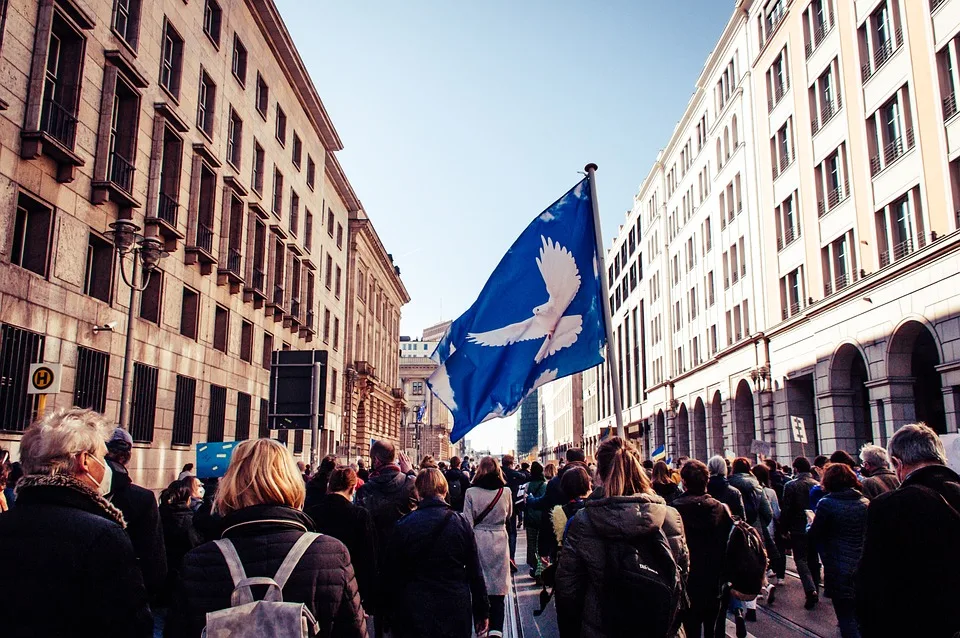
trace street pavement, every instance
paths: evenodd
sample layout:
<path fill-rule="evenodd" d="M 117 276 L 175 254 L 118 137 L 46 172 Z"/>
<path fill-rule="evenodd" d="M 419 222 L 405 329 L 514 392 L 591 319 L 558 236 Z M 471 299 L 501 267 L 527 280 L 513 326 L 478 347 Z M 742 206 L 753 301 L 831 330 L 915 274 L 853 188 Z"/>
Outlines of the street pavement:
<path fill-rule="evenodd" d="M 840 635 L 830 600 L 823 598 L 815 609 L 808 611 L 803 608 L 805 597 L 801 584 L 794 570 L 792 558 L 788 558 L 787 580 L 778 587 L 775 605 L 768 607 L 762 603 L 758 604 L 757 622 L 747 622 L 748 637 L 759 638 L 836 638 Z M 541 616 L 535 616 L 534 611 L 540 608 L 539 598 L 542 588 L 537 586 L 529 574 L 529 568 L 525 565 L 526 547 L 526 530 L 519 530 L 516 557 L 521 570 L 514 576 L 513 590 L 508 598 L 504 636 L 512 638 L 556 638 L 558 634 L 555 603 L 551 601 Z M 728 616 L 726 635 L 732 638 L 736 635 L 734 625 Z"/>

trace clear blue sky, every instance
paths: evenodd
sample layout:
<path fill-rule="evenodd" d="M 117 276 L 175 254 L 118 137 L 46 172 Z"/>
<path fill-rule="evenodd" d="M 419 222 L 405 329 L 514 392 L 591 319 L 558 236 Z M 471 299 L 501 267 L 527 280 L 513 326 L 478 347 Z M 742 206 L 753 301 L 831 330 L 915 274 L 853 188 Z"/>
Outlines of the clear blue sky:
<path fill-rule="evenodd" d="M 418 336 L 424 326 L 457 316 L 469 306 L 508 247 L 530 221 L 579 179 L 578 173 L 588 161 L 599 164 L 598 185 L 605 240 L 609 244 L 644 177 L 681 116 L 705 60 L 733 11 L 734 0 L 609 0 L 605 2 L 575 2 L 568 0 L 475 0 L 469 3 L 449 0 L 275 0 L 345 145 L 338 157 L 388 251 L 393 254 L 413 301 L 402 310 L 401 333 Z"/>

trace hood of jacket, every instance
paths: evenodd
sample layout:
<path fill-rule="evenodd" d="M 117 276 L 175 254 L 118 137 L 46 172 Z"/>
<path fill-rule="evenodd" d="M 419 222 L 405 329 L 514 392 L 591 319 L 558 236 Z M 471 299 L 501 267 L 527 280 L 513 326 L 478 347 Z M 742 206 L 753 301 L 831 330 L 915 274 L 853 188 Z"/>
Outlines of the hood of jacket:
<path fill-rule="evenodd" d="M 396 469 L 391 467 L 370 475 L 369 479 L 364 485 L 368 484 L 376 485 L 380 492 L 384 494 L 392 494 L 399 493 L 404 487 L 409 477 L 397 468 Z"/>
<path fill-rule="evenodd" d="M 828 498 L 837 501 L 859 501 L 864 498 L 863 494 L 858 490 L 853 488 L 846 488 L 839 491 L 826 493 L 823 498 L 826 499 Z"/>
<path fill-rule="evenodd" d="M 917 485 L 921 485 L 934 490 L 942 495 L 956 508 L 960 508 L 960 475 L 945 465 L 931 465 L 922 467 L 910 473 L 901 484 L 901 489 Z"/>
<path fill-rule="evenodd" d="M 612 540 L 625 540 L 656 532 L 662 528 L 667 515 L 667 506 L 663 498 L 655 494 L 645 494 L 628 496 L 608 497 L 584 501 L 584 512 L 598 536 Z"/>
<path fill-rule="evenodd" d="M 256 536 L 283 531 L 300 530 L 304 532 L 314 531 L 315 527 L 313 520 L 303 512 L 286 506 L 269 504 L 261 504 L 247 507 L 231 512 L 224 516 L 220 524 L 221 537 L 230 538 L 238 538 Z"/>
<path fill-rule="evenodd" d="M 729 484 L 742 491 L 746 489 L 760 490 L 760 485 L 758 479 L 750 473 L 734 473 L 729 479 Z"/>
<path fill-rule="evenodd" d="M 685 530 L 713 530 L 724 520 L 729 518 L 722 503 L 709 494 L 697 495 L 686 494 L 674 500 L 671 506 L 679 511 L 684 523 Z"/>

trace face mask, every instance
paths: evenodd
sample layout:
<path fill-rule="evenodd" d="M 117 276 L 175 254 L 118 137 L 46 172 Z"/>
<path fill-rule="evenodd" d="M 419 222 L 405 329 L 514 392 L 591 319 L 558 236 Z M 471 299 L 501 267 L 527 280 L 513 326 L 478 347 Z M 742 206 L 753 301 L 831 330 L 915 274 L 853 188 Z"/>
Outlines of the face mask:
<path fill-rule="evenodd" d="M 104 472 L 102 480 L 98 482 L 89 472 L 86 472 L 89 477 L 97 484 L 98 492 L 103 496 L 109 494 L 112 488 L 112 468 L 106 463 L 102 461 L 92 454 L 88 454 L 89 457 L 93 459 L 104 468 Z"/>
<path fill-rule="evenodd" d="M 205 493 L 205 488 L 201 486 L 198 490 L 198 494 L 197 498 L 203 499 L 202 498 L 204 497 Z"/>

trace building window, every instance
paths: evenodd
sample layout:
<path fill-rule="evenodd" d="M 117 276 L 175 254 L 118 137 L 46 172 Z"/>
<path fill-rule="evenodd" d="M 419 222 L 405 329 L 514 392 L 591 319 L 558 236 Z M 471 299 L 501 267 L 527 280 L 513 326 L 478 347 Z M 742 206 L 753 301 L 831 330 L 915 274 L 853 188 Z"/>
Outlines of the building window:
<path fill-rule="evenodd" d="M 338 249 L 342 249 L 343 245 L 343 225 L 338 223 L 336 233 L 336 244 Z"/>
<path fill-rule="evenodd" d="M 334 405 L 337 403 L 338 389 L 338 371 L 335 369 L 331 369 L 330 396 L 329 402 Z"/>
<path fill-rule="evenodd" d="M 915 140 L 912 125 L 912 115 L 909 109 L 909 93 L 907 85 L 903 85 L 867 122 L 868 144 L 871 155 L 871 175 L 876 176 L 914 147 Z"/>
<path fill-rule="evenodd" d="M 208 137 L 212 137 L 215 115 L 216 85 L 205 71 L 201 70 L 199 87 L 198 102 L 197 125 L 199 129 L 205 133 Z"/>
<path fill-rule="evenodd" d="M 820 164 L 815 169 L 816 188 L 818 203 L 818 216 L 822 217 L 846 199 L 849 195 L 849 179 L 847 174 L 846 157 L 846 145 L 844 142 Z"/>
<path fill-rule="evenodd" d="M 162 156 L 160 162 L 160 181 L 158 197 L 157 217 L 172 229 L 177 229 L 177 224 L 180 193 L 180 181 L 182 161 L 182 152 L 183 142 L 179 135 L 168 126 L 164 126 Z"/>
<path fill-rule="evenodd" d="M 53 211 L 47 207 L 21 193 L 18 198 L 11 251 L 11 263 L 42 276 L 46 276 L 50 247 L 53 216 Z"/>
<path fill-rule="evenodd" d="M 232 60 L 232 73 L 241 86 L 245 86 L 247 70 L 247 50 L 237 34 L 235 32 Z"/>
<path fill-rule="evenodd" d="M 262 76 L 258 71 L 257 75 L 256 96 L 256 108 L 259 114 L 266 120 L 269 103 L 269 87 Z"/>
<path fill-rule="evenodd" d="M 173 445 L 193 445 L 193 421 L 197 400 L 197 380 L 178 374 L 176 395 L 173 400 L 173 431 L 170 441 Z"/>
<path fill-rule="evenodd" d="M 807 60 L 811 57 L 813 52 L 825 38 L 827 33 L 831 30 L 835 22 L 833 10 L 830 6 L 831 0 L 812 0 L 803 15 L 805 48 Z"/>
<path fill-rule="evenodd" d="M 424 391 L 424 385 L 422 381 L 414 381 L 412 384 L 412 395 L 423 395 Z"/>
<path fill-rule="evenodd" d="M 240 359 L 246 362 L 252 362 L 253 340 L 253 324 L 245 320 L 241 322 L 240 349 Z"/>
<path fill-rule="evenodd" d="M 29 84 L 27 100 L 30 107 L 40 106 L 40 120 L 24 123 L 25 132 L 41 131 L 71 152 L 74 148 L 77 125 L 77 117 L 82 78 L 82 65 L 85 49 L 85 39 L 75 27 L 57 10 L 55 5 L 49 38 L 45 43 L 42 39 L 42 34 L 38 33 L 34 56 L 36 62 L 44 65 L 44 74 L 41 94 L 37 94 L 39 88 L 34 84 Z M 40 151 L 34 140 L 33 150 L 23 149 L 24 157 L 32 157 L 38 155 Z M 76 162 L 65 162 L 73 167 Z"/>
<path fill-rule="evenodd" d="M 93 234 L 89 234 L 85 267 L 84 294 L 88 295 L 109 304 L 111 301 L 113 280 L 114 249 L 112 244 Z"/>
<path fill-rule="evenodd" d="M 853 243 L 853 231 L 851 230 L 821 249 L 822 264 L 823 268 L 824 294 L 828 295 L 841 290 L 856 280 L 856 273 L 855 254 L 850 250 Z"/>
<path fill-rule="evenodd" d="M 198 338 L 199 312 L 199 293 L 184 286 L 182 298 L 181 311 L 180 334 L 194 340 Z"/>
<path fill-rule="evenodd" d="M 802 272 L 802 266 L 792 271 L 780 279 L 780 290 L 782 313 L 782 319 L 785 320 L 799 313 L 801 309 L 804 295 Z"/>
<path fill-rule="evenodd" d="M 280 217 L 282 213 L 283 195 L 283 190 L 284 180 L 283 176 L 275 166 L 273 185 L 273 205 L 272 209 L 274 214 L 278 217 Z"/>
<path fill-rule="evenodd" d="M 130 423 L 130 434 L 135 442 L 151 443 L 154 437 L 157 391 L 159 368 L 135 362 L 133 368 L 133 392 Z"/>
<path fill-rule="evenodd" d="M 175 99 L 179 99 L 181 82 L 184 40 L 165 18 L 163 37 L 163 47 L 160 74 L 160 85 L 168 91 Z"/>
<path fill-rule="evenodd" d="M 876 219 L 880 267 L 884 267 L 907 256 L 925 244 L 924 222 L 920 202 L 920 188 L 915 187 L 877 212 Z"/>
<path fill-rule="evenodd" d="M 235 437 L 236 441 L 248 440 L 249 436 L 251 413 L 251 395 L 242 392 L 238 392 L 237 397 Z"/>
<path fill-rule="evenodd" d="M 332 277 L 333 265 L 332 256 L 328 253 L 326 257 L 325 282 L 324 280 L 325 286 L 329 291 L 332 287 Z"/>
<path fill-rule="evenodd" d="M 816 133 L 838 113 L 842 106 L 842 101 L 837 80 L 839 73 L 838 58 L 834 59 L 809 90 L 809 98 L 812 117 L 811 125 L 813 133 Z"/>
<path fill-rule="evenodd" d="M 768 110 L 771 111 L 778 105 L 790 87 L 788 67 L 787 48 L 783 48 L 767 72 Z"/>
<path fill-rule="evenodd" d="M 214 326 L 213 347 L 218 350 L 225 353 L 227 351 L 229 332 L 229 311 L 218 304 L 215 309 Z"/>
<path fill-rule="evenodd" d="M 784 172 L 793 161 L 795 157 L 792 141 L 792 115 L 770 140 L 771 154 L 771 159 L 774 179 Z"/>
<path fill-rule="evenodd" d="M 307 253 L 311 252 L 312 244 L 313 216 L 309 209 L 305 209 L 304 232 L 304 247 Z"/>
<path fill-rule="evenodd" d="M 801 235 L 799 223 L 799 217 L 796 210 L 797 192 L 795 191 L 775 209 L 775 218 L 777 234 L 777 245 L 779 251 L 791 243 Z"/>
<path fill-rule="evenodd" d="M 242 151 L 242 138 L 243 122 L 235 110 L 231 106 L 228 126 L 227 147 L 227 159 L 234 168 L 240 167 Z"/>
<path fill-rule="evenodd" d="M 208 417 L 208 424 L 207 441 L 222 442 L 224 438 L 226 410 L 226 388 L 215 384 L 210 384 L 210 405 Z"/>
<path fill-rule="evenodd" d="M 312 158 L 308 153 L 307 158 L 306 182 L 309 189 L 313 191 L 315 187 L 315 182 L 316 166 Z"/>
<path fill-rule="evenodd" d="M 864 61 L 861 67 L 862 81 L 866 82 L 900 49 L 903 43 L 903 37 L 899 11 L 899 2 L 889 3 L 884 0 L 859 28 L 858 33 L 860 52 L 860 59 Z"/>
<path fill-rule="evenodd" d="M 327 215 L 327 222 L 326 226 L 327 232 L 330 237 L 334 237 L 334 232 L 335 218 L 332 209 L 328 208 Z"/>
<path fill-rule="evenodd" d="M 274 340 L 273 335 L 264 331 L 262 351 L 262 367 L 268 370 L 271 369 L 272 359 L 272 353 L 274 349 Z"/>
<path fill-rule="evenodd" d="M 114 10 L 113 28 L 117 35 L 135 51 L 138 45 L 141 0 L 116 0 Z"/>
<path fill-rule="evenodd" d="M 322 336 L 324 343 L 329 343 L 330 334 L 331 326 L 331 314 L 329 309 L 324 309 L 324 320 L 323 331 Z"/>
<path fill-rule="evenodd" d="M 334 290 L 335 296 L 339 299 L 341 294 L 342 274 L 342 268 L 337 264 L 335 272 L 335 281 Z"/>
<path fill-rule="evenodd" d="M 298 194 L 291 189 L 290 211 L 289 218 L 289 230 L 292 236 L 296 237 L 298 233 L 299 223 L 299 208 L 300 202 Z"/>
<path fill-rule="evenodd" d="M 109 369 L 109 354 L 78 345 L 73 402 L 73 406 L 92 409 L 101 413 L 105 412 L 106 404 L 106 393 Z"/>
<path fill-rule="evenodd" d="M 285 146 L 286 141 L 287 118 L 283 109 L 278 104 L 276 114 L 276 138 L 281 146 Z"/>
<path fill-rule="evenodd" d="M 258 434 L 259 438 L 270 438 L 269 419 L 269 403 L 267 399 L 260 399 L 260 404 L 258 428 Z"/>
<path fill-rule="evenodd" d="M 44 361 L 45 336 L 6 324 L 0 324 L 0 377 L 3 381 L 0 385 L 0 430 L 19 432 L 24 431 L 34 419 L 37 405 L 36 398 L 27 394 L 30 364 Z"/>
<path fill-rule="evenodd" d="M 140 303 L 139 316 L 143 319 L 159 325 L 160 323 L 162 308 L 162 289 L 163 275 L 162 271 L 156 269 L 148 273 L 144 270 L 142 274 L 142 281 L 148 282 L 140 296 Z"/>
<path fill-rule="evenodd" d="M 128 195 L 133 193 L 136 145 L 139 132 L 139 122 L 140 100 L 138 93 L 124 80 L 118 75 L 115 88 L 115 93 L 110 112 L 109 153 L 108 158 L 97 158 L 101 161 L 107 160 L 107 178 L 110 183 Z"/>
<path fill-rule="evenodd" d="M 205 0 L 204 14 L 203 19 L 203 31 L 211 40 L 218 49 L 220 44 L 222 16 L 222 11 L 219 4 L 214 0 Z"/>
<path fill-rule="evenodd" d="M 292 161 L 295 168 L 299 171 L 301 167 L 302 157 L 302 142 L 298 134 L 294 131 L 293 135 L 292 152 Z"/>
<path fill-rule="evenodd" d="M 334 351 L 339 351 L 340 327 L 340 321 L 339 317 L 334 317 L 333 322 L 333 347 Z"/>
<path fill-rule="evenodd" d="M 265 162 L 265 155 L 264 150 L 256 140 L 254 140 L 254 148 L 252 168 L 252 177 L 251 182 L 253 190 L 259 195 L 263 193 Z"/>

